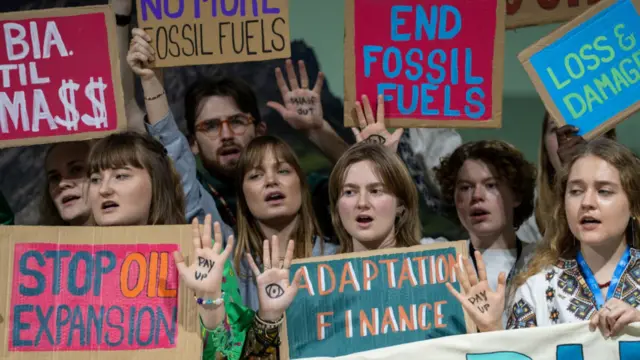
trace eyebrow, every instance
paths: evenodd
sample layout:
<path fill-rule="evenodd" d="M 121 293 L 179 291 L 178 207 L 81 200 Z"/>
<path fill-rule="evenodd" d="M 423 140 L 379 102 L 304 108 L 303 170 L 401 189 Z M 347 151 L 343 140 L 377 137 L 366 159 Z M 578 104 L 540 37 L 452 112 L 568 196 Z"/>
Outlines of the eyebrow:
<path fill-rule="evenodd" d="M 598 180 L 594 182 L 596 186 L 600 187 L 603 186 L 607 186 L 618 187 L 621 185 L 619 184 L 614 182 L 603 180 Z M 586 185 L 585 181 L 581 179 L 576 179 L 568 182 L 568 185 Z"/>
<path fill-rule="evenodd" d="M 384 184 L 380 182 L 376 182 L 374 183 L 366 184 L 365 187 L 370 188 L 379 186 L 384 187 Z M 352 188 L 356 188 L 361 187 L 357 185 L 352 183 L 345 183 L 343 186 L 343 188 L 349 187 Z"/>
<path fill-rule="evenodd" d="M 473 181 L 468 179 L 464 179 L 464 178 L 462 179 L 458 179 L 456 182 L 456 184 L 464 183 L 468 183 L 470 184 L 475 182 Z M 495 181 L 499 180 L 496 177 L 492 176 L 480 180 L 480 182 Z"/>

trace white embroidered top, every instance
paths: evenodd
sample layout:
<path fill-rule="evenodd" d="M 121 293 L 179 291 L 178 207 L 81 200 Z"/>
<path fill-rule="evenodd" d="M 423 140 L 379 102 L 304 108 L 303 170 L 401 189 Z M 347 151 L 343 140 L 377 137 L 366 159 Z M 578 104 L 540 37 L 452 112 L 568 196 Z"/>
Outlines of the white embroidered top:
<path fill-rule="evenodd" d="M 593 295 L 580 271 L 576 259 L 566 260 L 560 259 L 557 264 L 544 270 L 529 278 L 526 283 L 517 289 L 510 306 L 507 322 L 507 329 L 512 329 L 579 322 L 590 319 L 596 311 L 596 303 Z M 630 252 L 630 260 L 619 281 L 613 296 L 626 302 L 632 306 L 640 309 L 640 251 L 632 248 Z"/>

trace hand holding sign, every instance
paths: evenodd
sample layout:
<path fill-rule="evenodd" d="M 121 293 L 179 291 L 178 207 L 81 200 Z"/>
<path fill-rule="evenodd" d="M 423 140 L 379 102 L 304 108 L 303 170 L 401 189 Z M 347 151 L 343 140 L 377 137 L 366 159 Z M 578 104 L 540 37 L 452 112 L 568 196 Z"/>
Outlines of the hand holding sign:
<path fill-rule="evenodd" d="M 596 331 L 594 330 L 599 327 L 605 339 L 611 336 L 617 336 L 628 325 L 635 322 L 640 322 L 640 310 L 619 299 L 613 298 L 608 300 L 602 308 L 592 316 L 589 322 L 590 331 Z"/>
<path fill-rule="evenodd" d="M 354 134 L 357 142 L 378 142 L 396 152 L 401 137 L 403 133 L 403 129 L 398 129 L 391 133 L 386 129 L 384 119 L 384 100 L 382 95 L 377 96 L 377 112 L 374 119 L 372 108 L 367 96 L 363 94 L 362 99 L 362 107 L 360 102 L 355 102 L 356 111 L 358 119 L 358 123 L 361 129 L 351 128 Z"/>
<path fill-rule="evenodd" d="M 478 270 L 477 275 L 473 266 L 469 260 L 465 258 L 463 260 L 466 276 L 458 266 L 454 267 L 457 276 L 464 292 L 464 296 L 454 289 L 450 282 L 446 284 L 448 289 L 461 303 L 465 310 L 473 320 L 480 331 L 483 332 L 502 330 L 502 316 L 504 308 L 505 299 L 506 277 L 504 273 L 500 273 L 498 279 L 498 286 L 495 292 L 490 289 L 487 279 L 486 269 L 480 252 L 476 250 L 475 255 Z"/>
<path fill-rule="evenodd" d="M 153 77 L 155 74 L 150 65 L 155 59 L 155 52 L 150 44 L 151 40 L 150 36 L 143 30 L 135 27 L 132 31 L 132 38 L 127 56 L 127 61 L 133 72 L 143 79 L 147 79 Z"/>
<path fill-rule="evenodd" d="M 566 164 L 570 161 L 579 145 L 585 144 L 586 142 L 582 136 L 577 135 L 579 130 L 577 127 L 570 125 L 564 125 L 556 130 L 556 134 L 558 143 L 558 148 L 557 152 L 560 160 L 562 164 Z"/>
<path fill-rule="evenodd" d="M 234 240 L 233 236 L 229 236 L 227 244 L 223 252 L 221 252 L 223 240 L 220 225 L 217 221 L 214 226 L 214 242 L 211 241 L 211 215 L 206 215 L 203 233 L 201 233 L 197 218 L 193 220 L 192 225 L 194 250 L 192 263 L 188 266 L 185 263 L 182 254 L 177 251 L 174 254 L 176 265 L 181 277 L 188 287 L 194 291 L 199 295 L 205 295 L 217 298 L 221 296 L 221 289 L 224 265 L 233 250 L 233 244 Z"/>
<path fill-rule="evenodd" d="M 321 93 L 324 80 L 324 76 L 321 71 L 318 75 L 314 88 L 309 91 L 309 80 L 304 61 L 299 61 L 298 64 L 300 75 L 300 84 L 298 81 L 291 60 L 286 60 L 286 69 L 290 86 L 289 88 L 279 67 L 275 71 L 277 83 L 281 93 L 285 105 L 270 101 L 266 105 L 280 113 L 283 118 L 296 130 L 307 131 L 321 129 L 324 123 L 322 106 L 321 101 Z"/>
<path fill-rule="evenodd" d="M 264 272 L 261 273 L 254 260 L 250 254 L 246 254 L 247 259 L 256 278 L 258 290 L 259 306 L 259 315 L 261 319 L 274 322 L 281 318 L 295 297 L 297 293 L 302 274 L 300 270 L 296 273 L 292 283 L 289 283 L 290 269 L 294 251 L 294 241 L 290 240 L 288 244 L 286 254 L 284 260 L 279 260 L 279 242 L 278 238 L 275 234 L 270 241 L 264 240 L 263 258 Z"/>

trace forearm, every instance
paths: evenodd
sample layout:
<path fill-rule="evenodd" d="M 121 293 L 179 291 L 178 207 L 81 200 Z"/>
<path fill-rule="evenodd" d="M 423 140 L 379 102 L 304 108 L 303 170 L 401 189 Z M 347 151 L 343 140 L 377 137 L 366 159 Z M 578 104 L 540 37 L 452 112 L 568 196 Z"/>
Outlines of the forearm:
<path fill-rule="evenodd" d="M 336 163 L 349 146 L 335 131 L 327 121 L 323 121 L 323 125 L 320 129 L 312 130 L 307 133 L 307 137 L 317 146 L 332 163 Z"/>
<path fill-rule="evenodd" d="M 280 342 L 280 335 L 279 337 L 280 326 L 273 323 L 265 323 L 256 315 L 253 324 L 248 331 L 243 352 L 243 358 L 254 358 L 263 359 L 276 358 Z"/>
<path fill-rule="evenodd" d="M 142 89 L 143 89 L 145 100 L 145 105 L 147 112 L 148 122 L 152 125 L 162 120 L 169 111 L 169 105 L 167 96 L 162 83 L 162 74 L 160 70 L 154 70 L 155 75 L 148 78 L 141 78 Z"/>

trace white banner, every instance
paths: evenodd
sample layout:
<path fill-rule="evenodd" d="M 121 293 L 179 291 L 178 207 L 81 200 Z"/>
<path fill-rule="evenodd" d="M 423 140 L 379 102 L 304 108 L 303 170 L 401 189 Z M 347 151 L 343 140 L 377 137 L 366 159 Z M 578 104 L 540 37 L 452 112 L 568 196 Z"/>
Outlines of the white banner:
<path fill-rule="evenodd" d="M 435 359 L 460 360 L 640 360 L 640 323 L 636 323 L 626 328 L 623 334 L 615 338 L 605 339 L 599 330 L 591 332 L 588 327 L 588 322 L 579 323 L 536 328 L 453 336 L 411 343 L 333 358 L 322 357 L 310 358 L 305 360 L 337 359 L 344 360 L 372 360 L 391 359 L 414 360 Z"/>

